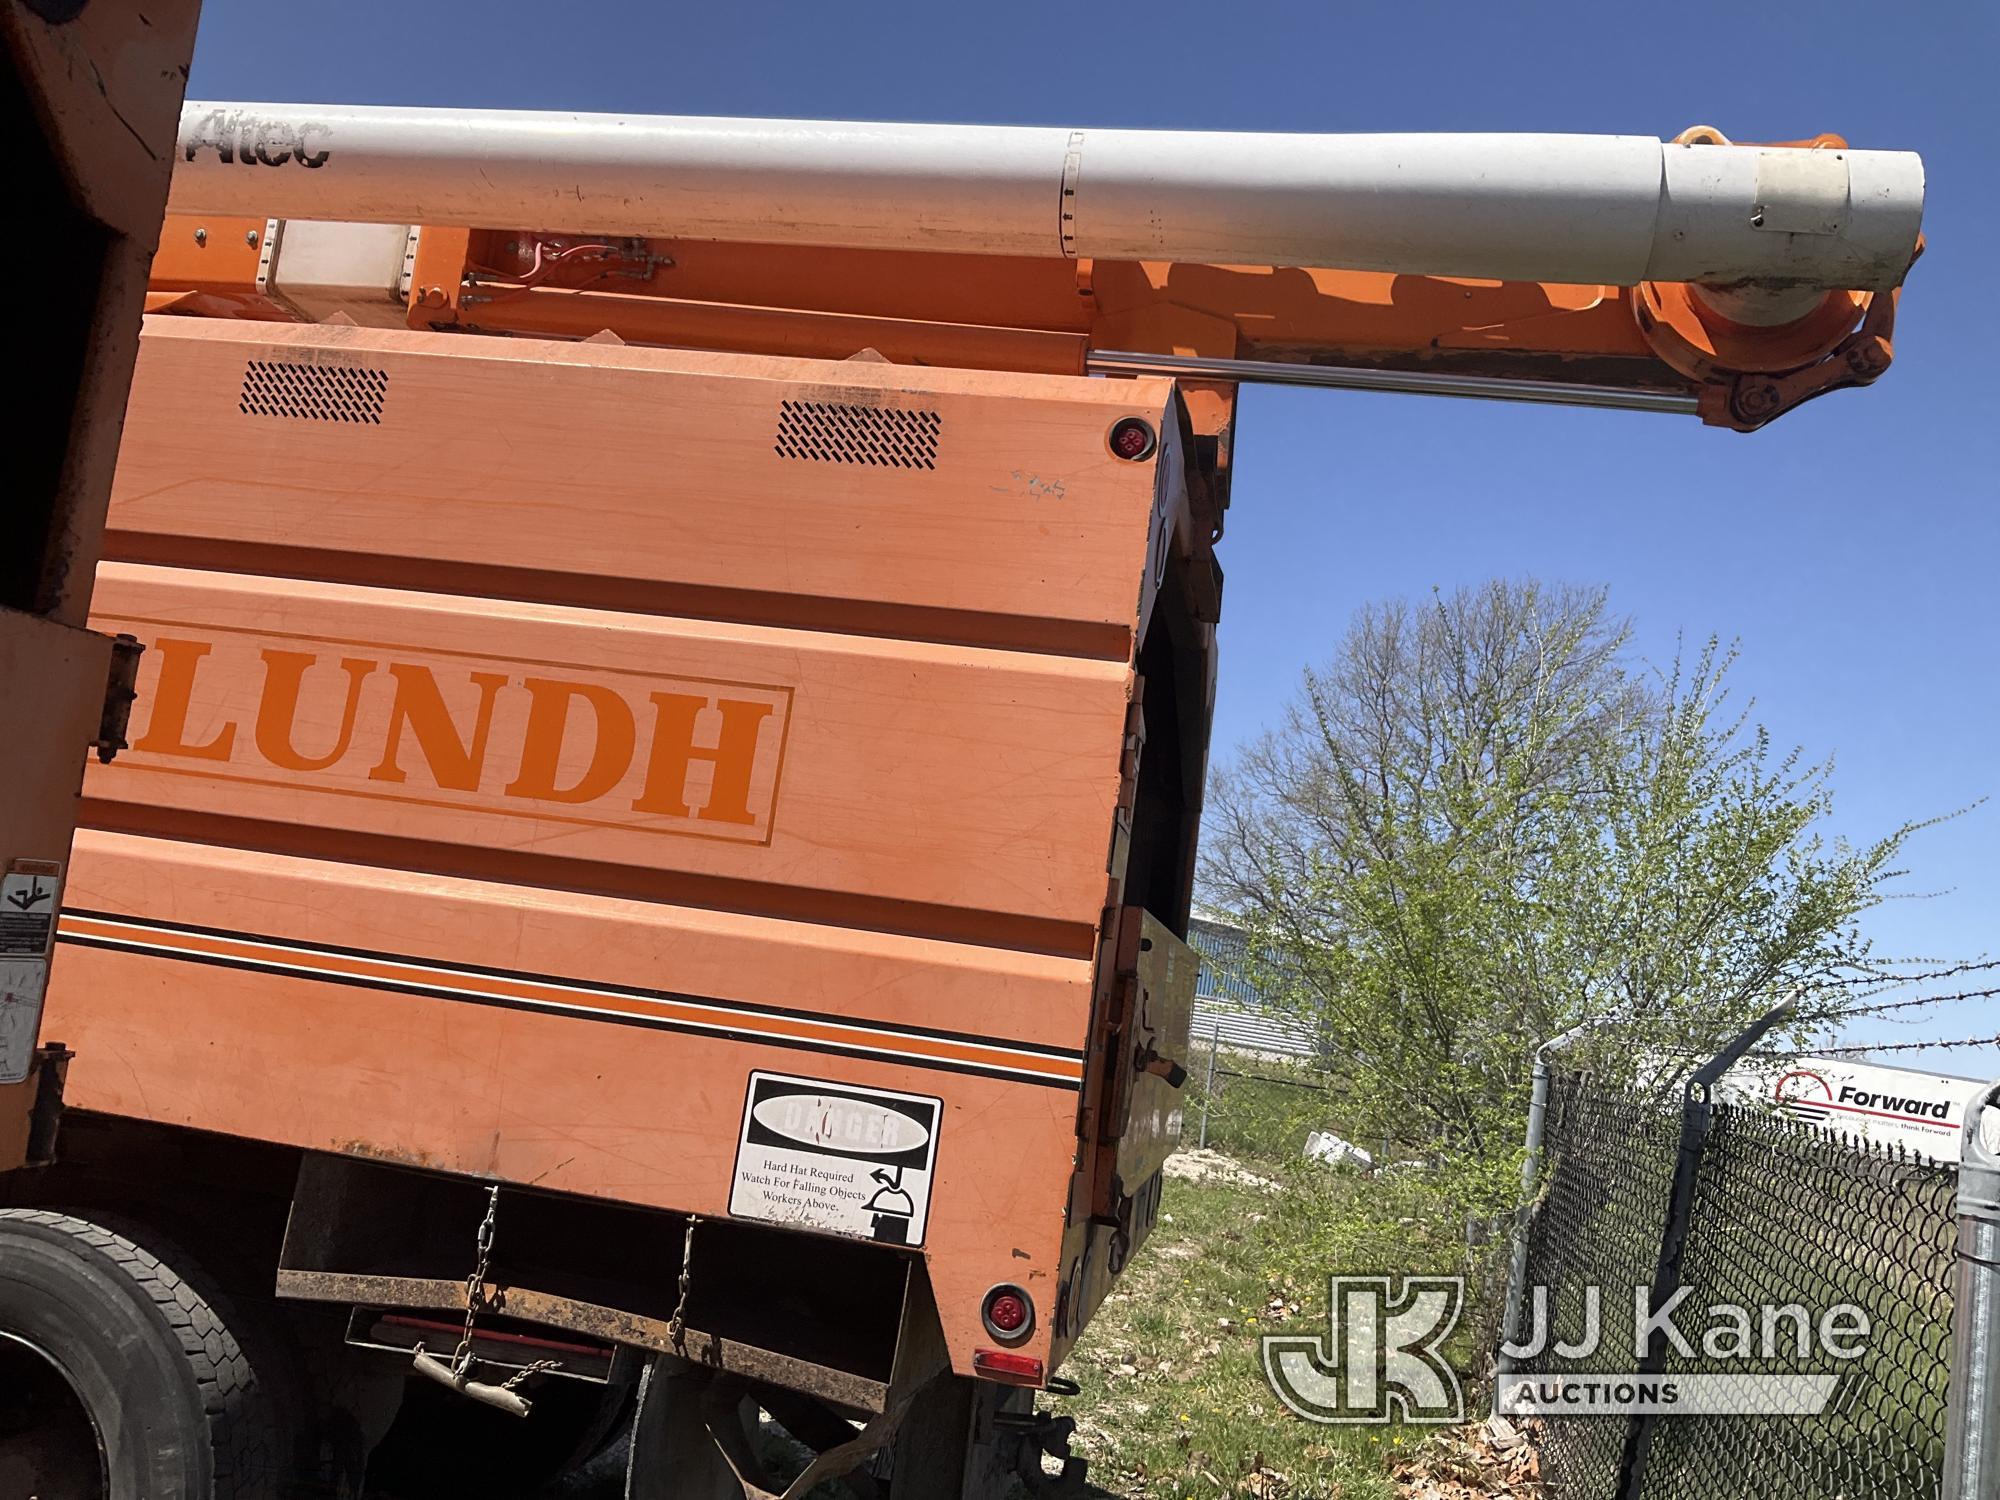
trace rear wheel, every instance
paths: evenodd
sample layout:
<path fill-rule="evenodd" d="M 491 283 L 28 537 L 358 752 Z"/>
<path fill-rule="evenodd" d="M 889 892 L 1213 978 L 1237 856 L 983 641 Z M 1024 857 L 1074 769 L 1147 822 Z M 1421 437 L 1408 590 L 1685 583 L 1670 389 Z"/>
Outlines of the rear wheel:
<path fill-rule="evenodd" d="M 104 1459 L 97 1428 L 64 1371 L 43 1350 L 13 1335 L 0 1333 L 0 1495 L 28 1495 L 40 1500 L 100 1500 L 104 1493 Z"/>
<path fill-rule="evenodd" d="M 176 1269 L 131 1239 L 98 1224 L 46 1210 L 0 1209 L 0 1495 L 38 1495 L 47 1500 L 267 1500 L 280 1494 L 283 1449 L 266 1392 L 216 1305 Z"/>

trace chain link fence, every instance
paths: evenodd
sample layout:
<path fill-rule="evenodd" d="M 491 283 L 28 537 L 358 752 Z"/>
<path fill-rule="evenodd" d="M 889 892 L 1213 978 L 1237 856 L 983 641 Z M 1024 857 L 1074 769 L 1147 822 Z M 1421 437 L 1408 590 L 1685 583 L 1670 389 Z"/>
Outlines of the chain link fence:
<path fill-rule="evenodd" d="M 1867 1328 L 1859 1360 L 1837 1360 L 1814 1335 L 1803 1350 L 1793 1327 L 1783 1323 L 1770 1355 L 1739 1363 L 1748 1373 L 1835 1376 L 1835 1395 L 1816 1419 L 1750 1414 L 1692 1418 L 1661 1423 L 1644 1495 L 1662 1497 L 1848 1496 L 1924 1500 L 1941 1495 L 1955 1277 L 1955 1168 L 1852 1142 L 1754 1109 L 1718 1108 L 1699 1163 L 1683 1282 L 1696 1288 L 1697 1302 L 1804 1308 L 1815 1331 L 1828 1311 L 1844 1305 L 1861 1309 Z M 1704 1366 L 1700 1350 L 1693 1359 L 1671 1351 L 1667 1373 L 1695 1373 Z"/>
<path fill-rule="evenodd" d="M 1298 1160 L 1312 1131 L 1336 1128 L 1349 1094 L 1344 1084 L 1311 1061 L 1274 1057 L 1233 1049 L 1226 1040 L 1213 1033 L 1195 1036 L 1184 1098 L 1183 1145 L 1265 1162 Z"/>
<path fill-rule="evenodd" d="M 1586 1287 L 1614 1298 L 1630 1299 L 1634 1287 L 1652 1285 L 1660 1255 L 1664 1218 L 1678 1155 L 1679 1118 L 1653 1100 L 1627 1091 L 1594 1087 L 1586 1075 L 1566 1075 L 1557 1079 L 1548 1108 L 1545 1190 L 1528 1232 L 1527 1284 L 1547 1290 L 1535 1322 L 1548 1330 L 1550 1349 L 1578 1348 L 1590 1334 Z M 1549 1420 L 1544 1431 L 1545 1472 L 1574 1496 L 1610 1500 L 1627 1436 L 1623 1422 L 1581 1417 Z M 1589 1354 L 1551 1355 L 1534 1362 L 1538 1373 L 1611 1376 L 1634 1368 L 1628 1337 L 1600 1338 Z M 1609 1318 L 1624 1317 L 1624 1308 L 1614 1302 Z"/>
<path fill-rule="evenodd" d="M 1193 1035 L 1188 1080 L 1183 1091 L 1183 1148 L 1209 1149 L 1242 1160 L 1271 1166 L 1304 1160 L 1313 1137 L 1321 1135 L 1322 1160 L 1369 1170 L 1419 1161 L 1435 1149 L 1436 1137 L 1364 1122 L 1380 1114 L 1369 1101 L 1357 1098 L 1352 1081 L 1320 1059 L 1274 1055 L 1232 1046 L 1227 1032 L 1211 1030 Z"/>
<path fill-rule="evenodd" d="M 1961 1253 L 1960 1169 L 1893 1148 L 1864 1144 L 1751 1107 L 1713 1102 L 1714 1063 L 1696 1075 L 1684 1098 L 1612 1086 L 1555 1065 L 1544 1074 L 1537 1194 L 1517 1255 L 1507 1324 L 1521 1356 L 1502 1351 L 1502 1391 L 1614 1376 L 1609 1384 L 1689 1388 L 1689 1376 L 1826 1376 L 1833 1394 L 1817 1415 L 1762 1414 L 1748 1384 L 1738 1410 L 1663 1414 L 1638 1406 L 1607 1414 L 1544 1414 L 1543 1475 L 1564 1500 L 1993 1500 L 1988 1462 L 2000 1435 L 1977 1431 L 2000 1374 L 2000 1347 L 1989 1347 L 1985 1314 L 1964 1318 L 1954 1365 L 1954 1315 L 1963 1299 L 1999 1297 L 2000 1269 Z M 1663 1335 L 1635 1340 L 1635 1324 L 1685 1288 L 1675 1320 L 1690 1346 Z M 1589 1341 L 1589 1287 L 1598 1289 L 1599 1339 Z M 1709 1312 L 1724 1307 L 1744 1309 L 1749 1327 Z"/>

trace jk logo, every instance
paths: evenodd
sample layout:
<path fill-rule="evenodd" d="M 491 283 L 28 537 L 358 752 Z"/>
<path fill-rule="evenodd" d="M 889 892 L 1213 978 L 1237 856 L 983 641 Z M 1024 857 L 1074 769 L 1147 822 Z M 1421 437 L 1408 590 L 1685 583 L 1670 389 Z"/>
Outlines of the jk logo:
<path fill-rule="evenodd" d="M 1458 1277 L 1333 1277 L 1329 1281 L 1329 1327 L 1325 1340 L 1311 1335 L 1265 1335 L 1261 1341 L 1264 1370 L 1273 1390 L 1289 1409 L 1308 1420 L 1329 1424 L 1452 1423 L 1463 1422 L 1463 1394 L 1457 1377 L 1439 1350 L 1459 1319 L 1464 1301 L 1464 1280 Z"/>

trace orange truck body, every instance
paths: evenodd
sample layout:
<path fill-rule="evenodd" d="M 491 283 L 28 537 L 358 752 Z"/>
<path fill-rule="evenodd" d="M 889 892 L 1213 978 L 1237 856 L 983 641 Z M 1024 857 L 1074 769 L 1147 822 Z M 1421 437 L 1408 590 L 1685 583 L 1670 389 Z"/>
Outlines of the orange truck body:
<path fill-rule="evenodd" d="M 141 348 L 91 623 L 145 643 L 127 752 L 89 771 L 45 1032 L 77 1050 L 68 1098 L 82 1110 L 693 1216 L 878 1240 L 923 1259 L 953 1369 L 974 1373 L 988 1289 L 1014 1284 L 1033 1299 L 1029 1384 L 1051 1372 L 1150 1221 L 1181 1111 L 1165 1065 L 1184 1057 L 1195 964 L 1182 942 L 1212 682 L 1212 623 L 1200 622 L 1189 570 L 1208 556 L 1188 509 L 1181 402 L 1169 380 L 1112 381 L 249 321 L 152 318 Z M 1112 428 L 1135 417 L 1151 437 L 1136 459 L 1113 450 Z"/>
<path fill-rule="evenodd" d="M 115 755 L 128 683 L 129 654 L 84 626 L 151 261 L 158 242 L 173 138 L 199 11 L 197 0 L 167 0 L 142 16 L 125 7 L 6 6 L 0 13 L 0 102 L 15 149 L 8 188 L 17 222 L 36 224 L 70 249 L 21 311 L 13 337 L 33 353 L 34 371 L 12 403 L 6 438 L 5 540 L 0 547 L 0 853 L 0 1174 L 48 1158 L 69 1056 L 61 1046 L 38 1046 L 53 951 L 54 919 L 70 854 L 85 749 Z"/>

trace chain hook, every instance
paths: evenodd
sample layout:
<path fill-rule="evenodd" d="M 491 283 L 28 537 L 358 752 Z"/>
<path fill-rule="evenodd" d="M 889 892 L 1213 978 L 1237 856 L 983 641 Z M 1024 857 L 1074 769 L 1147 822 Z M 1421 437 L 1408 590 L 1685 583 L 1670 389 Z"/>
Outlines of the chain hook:
<path fill-rule="evenodd" d="M 700 1220 L 698 1216 L 690 1214 L 685 1229 L 682 1264 L 678 1281 L 678 1299 L 669 1323 L 669 1338 L 676 1349 L 684 1353 L 685 1331 L 684 1319 L 690 1296 L 692 1259 L 695 1231 Z"/>

